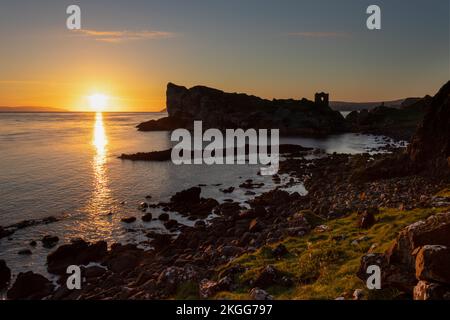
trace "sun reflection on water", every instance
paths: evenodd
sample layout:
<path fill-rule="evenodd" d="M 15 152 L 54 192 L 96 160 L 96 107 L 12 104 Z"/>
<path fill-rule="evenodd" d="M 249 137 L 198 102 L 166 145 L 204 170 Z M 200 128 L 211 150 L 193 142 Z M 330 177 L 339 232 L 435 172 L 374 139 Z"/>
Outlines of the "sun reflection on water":
<path fill-rule="evenodd" d="M 94 148 L 94 153 L 92 162 L 93 176 L 93 190 L 89 201 L 86 210 L 89 215 L 89 218 L 84 226 L 80 226 L 81 232 L 86 233 L 93 231 L 96 236 L 102 235 L 106 237 L 111 233 L 109 220 L 105 218 L 105 214 L 110 211 L 111 197 L 111 192 L 108 185 L 107 167 L 108 145 L 108 139 L 106 133 L 102 112 L 96 112 L 92 140 L 92 144 Z"/>

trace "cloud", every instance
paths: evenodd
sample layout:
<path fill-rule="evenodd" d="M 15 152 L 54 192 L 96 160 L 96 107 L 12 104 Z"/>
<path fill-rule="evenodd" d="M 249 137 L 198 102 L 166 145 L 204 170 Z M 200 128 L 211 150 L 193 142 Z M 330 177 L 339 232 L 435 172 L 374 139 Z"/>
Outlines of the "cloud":
<path fill-rule="evenodd" d="M 349 33 L 341 32 L 295 32 L 291 33 L 288 33 L 289 36 L 301 37 L 308 38 L 343 38 L 348 37 L 351 35 Z"/>
<path fill-rule="evenodd" d="M 84 29 L 80 30 L 76 30 L 76 32 L 82 35 L 93 39 L 97 41 L 112 43 L 118 43 L 127 41 L 140 40 L 165 39 L 174 37 L 176 35 L 174 33 L 161 31 L 150 31 L 146 30 L 142 31 L 105 31 L 89 29 Z"/>

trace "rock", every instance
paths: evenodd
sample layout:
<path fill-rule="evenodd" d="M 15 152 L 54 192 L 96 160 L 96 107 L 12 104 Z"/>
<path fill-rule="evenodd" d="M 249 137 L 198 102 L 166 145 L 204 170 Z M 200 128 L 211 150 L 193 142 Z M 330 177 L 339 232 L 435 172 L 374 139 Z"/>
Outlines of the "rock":
<path fill-rule="evenodd" d="M 236 246 L 227 245 L 220 248 L 219 247 L 218 253 L 222 255 L 228 257 L 233 257 L 241 254 L 245 251 L 241 248 Z"/>
<path fill-rule="evenodd" d="M 76 240 L 69 244 L 63 245 L 58 248 L 47 256 L 47 268 L 50 273 L 57 274 L 65 274 L 66 270 L 69 265 L 85 265 L 91 262 L 98 262 L 106 256 L 107 252 L 107 244 L 105 241 L 101 241 L 91 244 L 82 240 Z"/>
<path fill-rule="evenodd" d="M 1 291 L 6 288 L 11 278 L 11 271 L 6 264 L 7 263 L 3 260 L 0 260 L 0 291 Z"/>
<path fill-rule="evenodd" d="M 159 250 L 167 246 L 171 243 L 172 239 L 172 236 L 169 234 L 162 234 L 153 232 L 149 232 L 146 236 L 153 239 L 151 242 L 152 246 Z"/>
<path fill-rule="evenodd" d="M 175 292 L 179 285 L 181 283 L 189 281 L 196 281 L 198 278 L 198 273 L 192 265 L 186 265 L 183 267 L 177 267 L 173 266 L 165 268 L 160 274 L 157 280 L 157 286 L 163 290 L 165 294 L 171 294 Z"/>
<path fill-rule="evenodd" d="M 227 194 L 227 193 L 231 193 L 233 192 L 235 188 L 234 187 L 230 187 L 225 189 L 220 189 L 220 191 Z"/>
<path fill-rule="evenodd" d="M 111 249 L 105 260 L 103 264 L 107 266 L 107 268 L 113 272 L 118 274 L 132 270 L 136 268 L 139 264 L 143 256 L 144 251 L 136 247 L 136 245 L 130 244 L 123 245 L 115 243 L 111 247 Z"/>
<path fill-rule="evenodd" d="M 1 225 L 0 228 L 0 239 L 1 239 L 5 237 L 10 236 L 13 232 L 14 231 L 4 229 Z"/>
<path fill-rule="evenodd" d="M 450 300 L 450 287 L 435 283 L 429 283 L 425 281 L 419 281 L 414 288 L 413 293 L 413 300 Z"/>
<path fill-rule="evenodd" d="M 132 223 L 136 221 L 136 217 L 128 217 L 126 218 L 122 218 L 121 221 L 125 223 Z"/>
<path fill-rule="evenodd" d="M 150 213 L 146 213 L 146 214 L 142 216 L 142 221 L 146 222 L 150 222 L 152 219 L 152 214 Z"/>
<path fill-rule="evenodd" d="M 204 279 L 200 282 L 199 287 L 199 294 L 201 298 L 206 299 L 213 296 L 217 293 L 221 291 L 225 291 L 229 290 L 232 284 L 232 280 L 229 276 L 225 276 L 218 281 L 214 281 L 206 279 Z"/>
<path fill-rule="evenodd" d="M 368 229 L 374 225 L 376 221 L 374 214 L 371 210 L 365 210 L 359 219 L 358 223 L 358 227 L 364 229 Z"/>
<path fill-rule="evenodd" d="M 148 208 L 148 203 L 145 202 L 141 202 L 138 207 L 139 210 L 144 210 Z"/>
<path fill-rule="evenodd" d="M 194 225 L 197 228 L 202 228 L 206 227 L 206 224 L 204 220 L 197 220 Z"/>
<path fill-rule="evenodd" d="M 264 290 L 259 288 L 252 288 L 250 292 L 250 299 L 255 300 L 273 300 L 273 297 Z"/>
<path fill-rule="evenodd" d="M 159 215 L 158 219 L 162 221 L 168 221 L 170 219 L 169 214 L 165 213 L 163 213 Z"/>
<path fill-rule="evenodd" d="M 228 217 L 236 217 L 240 213 L 241 207 L 239 203 L 235 202 L 230 203 L 226 202 L 228 203 L 223 203 L 216 207 L 214 211 L 215 211 L 215 213 Z"/>
<path fill-rule="evenodd" d="M 59 239 L 57 236 L 53 236 L 48 235 L 44 236 L 42 240 L 41 239 L 44 248 L 52 248 L 58 243 Z"/>
<path fill-rule="evenodd" d="M 19 273 L 16 280 L 13 285 L 7 293 L 8 299 L 15 300 L 32 300 L 41 299 L 51 294 L 54 289 L 54 285 L 47 279 L 41 275 L 29 271 L 25 273 Z"/>
<path fill-rule="evenodd" d="M 259 220 L 255 218 L 250 223 L 248 229 L 249 232 L 257 232 L 261 230 L 263 226 L 259 221 Z"/>
<path fill-rule="evenodd" d="M 37 246 L 37 242 L 34 240 L 33 240 L 29 242 L 29 245 L 33 247 Z"/>
<path fill-rule="evenodd" d="M 30 249 L 21 249 L 23 250 L 19 250 L 18 253 L 20 255 L 31 255 L 32 253 Z"/>
<path fill-rule="evenodd" d="M 364 293 L 362 289 L 356 289 L 353 293 L 353 300 L 362 300 L 364 296 Z"/>
<path fill-rule="evenodd" d="M 272 251 L 272 255 L 275 257 L 280 258 L 285 255 L 288 254 L 288 250 L 287 249 L 283 244 L 278 244 Z"/>
<path fill-rule="evenodd" d="M 164 223 L 164 225 L 167 229 L 171 229 L 177 226 L 178 226 L 178 224 L 177 220 L 175 220 L 171 219 Z"/>
<path fill-rule="evenodd" d="M 139 131 L 170 131 L 174 130 L 178 128 L 184 128 L 189 124 L 183 119 L 178 118 L 173 116 L 171 117 L 165 117 L 155 120 L 151 120 L 146 122 L 140 123 L 137 127 Z"/>
<path fill-rule="evenodd" d="M 97 278 L 105 274 L 106 270 L 106 269 L 99 266 L 91 266 L 84 269 L 83 275 L 88 279 Z"/>
<path fill-rule="evenodd" d="M 415 249 L 425 245 L 441 245 L 450 247 L 450 212 L 445 213 L 440 213 L 429 217 L 425 220 L 419 221 L 408 226 L 400 232 L 396 240 L 387 253 L 388 260 L 392 263 L 404 265 L 411 272 L 415 274 L 415 257 L 411 254 Z"/>
<path fill-rule="evenodd" d="M 450 248 L 440 245 L 424 245 L 418 252 L 416 256 L 416 275 L 417 279 L 429 282 L 437 282 L 445 284 L 450 285 Z"/>
<path fill-rule="evenodd" d="M 282 286 L 288 286 L 292 285 L 292 281 L 288 278 L 281 272 L 272 265 L 268 265 L 260 270 L 259 274 L 253 284 L 258 287 L 265 289 L 271 286 L 277 285 Z"/>
<path fill-rule="evenodd" d="M 170 201 L 174 203 L 180 203 L 184 204 L 189 203 L 198 203 L 200 200 L 201 187 L 193 187 L 188 189 L 178 192 L 170 198 Z"/>
<path fill-rule="evenodd" d="M 448 173 L 449 167 L 447 160 L 450 156 L 450 81 L 448 81 L 432 99 L 431 104 L 426 113 L 422 122 L 418 128 L 408 147 L 407 152 L 410 159 L 414 166 L 418 169 L 422 169 L 426 168 L 443 173 L 444 171 Z"/>

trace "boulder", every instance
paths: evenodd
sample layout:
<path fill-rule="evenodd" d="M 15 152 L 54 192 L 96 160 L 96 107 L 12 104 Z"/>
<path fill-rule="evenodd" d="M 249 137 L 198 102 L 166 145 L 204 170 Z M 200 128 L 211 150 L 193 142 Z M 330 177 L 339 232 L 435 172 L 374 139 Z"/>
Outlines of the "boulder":
<path fill-rule="evenodd" d="M 43 247 L 48 248 L 52 248 L 58 243 L 59 239 L 57 236 L 53 236 L 47 235 L 43 237 L 42 241 Z"/>
<path fill-rule="evenodd" d="M 271 265 L 268 265 L 262 269 L 261 269 L 257 277 L 253 283 L 256 286 L 264 289 L 275 285 L 284 286 L 288 286 L 292 285 L 292 281 L 280 271 Z"/>
<path fill-rule="evenodd" d="M 54 285 L 47 279 L 41 275 L 29 271 L 25 273 L 19 273 L 16 280 L 13 285 L 7 293 L 8 299 L 15 300 L 32 300 L 41 299 L 48 296 L 52 293 L 54 289 Z"/>
<path fill-rule="evenodd" d="M 273 300 L 273 296 L 272 296 L 264 290 L 259 288 L 252 288 L 249 295 L 250 295 L 250 299 L 255 300 Z"/>
<path fill-rule="evenodd" d="M 199 294 L 201 298 L 206 299 L 213 296 L 217 293 L 221 291 L 225 291 L 229 290 L 232 284 L 232 280 L 229 276 L 225 276 L 218 281 L 214 281 L 206 279 L 204 279 L 200 282 L 199 287 Z"/>
<path fill-rule="evenodd" d="M 445 213 L 440 213 L 429 217 L 425 220 L 422 220 L 412 224 L 403 229 L 399 234 L 396 240 L 387 253 L 387 257 L 390 263 L 398 264 L 402 264 L 410 270 L 415 273 L 415 258 L 412 254 L 415 249 L 425 245 L 441 245 L 450 247 L 450 212 Z"/>
<path fill-rule="evenodd" d="M 413 293 L 413 300 L 450 300 L 450 286 L 445 286 L 441 284 L 435 283 L 429 283 L 425 281 L 419 281 L 414 288 Z"/>
<path fill-rule="evenodd" d="M 69 265 L 85 265 L 91 262 L 99 262 L 107 255 L 107 243 L 104 241 L 100 241 L 92 244 L 84 241 L 85 240 L 76 240 L 69 244 L 63 245 L 58 248 L 47 256 L 47 268 L 50 273 L 57 274 L 65 274 L 66 270 Z"/>
<path fill-rule="evenodd" d="M 132 223 L 136 221 L 136 217 L 125 217 L 127 218 L 122 218 L 121 221 L 125 223 Z"/>
<path fill-rule="evenodd" d="M 142 216 L 142 221 L 146 222 L 150 222 L 152 219 L 152 214 L 150 213 L 146 213 L 146 214 Z"/>
<path fill-rule="evenodd" d="M 416 256 L 416 275 L 417 279 L 430 282 L 437 282 L 445 284 L 450 285 L 450 248 L 445 246 L 439 245 L 424 245 L 418 252 Z"/>
<path fill-rule="evenodd" d="M 174 203 L 198 203 L 200 200 L 201 187 L 193 187 L 188 189 L 178 192 L 170 198 L 170 201 Z"/>

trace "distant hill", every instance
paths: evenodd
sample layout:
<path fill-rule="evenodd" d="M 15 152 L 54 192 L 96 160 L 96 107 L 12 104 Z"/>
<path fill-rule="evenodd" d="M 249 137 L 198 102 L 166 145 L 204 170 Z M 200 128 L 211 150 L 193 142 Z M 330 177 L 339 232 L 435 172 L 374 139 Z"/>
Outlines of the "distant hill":
<path fill-rule="evenodd" d="M 333 110 L 340 111 L 357 111 L 365 109 L 370 110 L 382 105 L 383 102 L 352 102 L 334 101 L 330 101 L 330 106 Z M 417 99 L 415 98 L 410 98 L 406 99 L 402 99 L 389 101 L 384 101 L 384 106 L 389 107 L 398 108 L 402 107 L 403 101 L 410 99 Z"/>
<path fill-rule="evenodd" d="M 0 106 L 0 112 L 67 112 L 69 111 L 61 108 L 46 107 L 42 107 L 26 106 L 10 107 Z"/>

